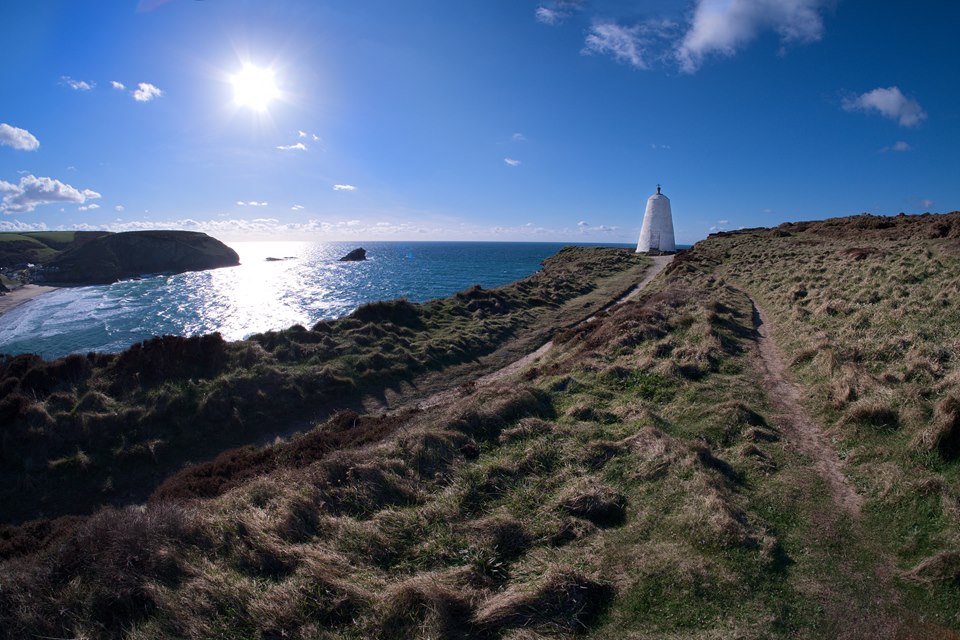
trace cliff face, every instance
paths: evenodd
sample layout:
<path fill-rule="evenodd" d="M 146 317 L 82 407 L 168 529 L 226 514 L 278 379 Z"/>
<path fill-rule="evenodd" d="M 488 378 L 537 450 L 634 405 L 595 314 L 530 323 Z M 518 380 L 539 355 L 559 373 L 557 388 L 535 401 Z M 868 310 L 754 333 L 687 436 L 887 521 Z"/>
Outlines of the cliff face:
<path fill-rule="evenodd" d="M 123 279 L 150 273 L 177 273 L 238 265 L 239 258 L 236 252 L 219 241 L 203 233 L 183 231 L 157 230 L 119 233 L 95 239 L 80 246 L 70 248 L 46 264 L 46 280 L 53 283 L 74 284 L 107 284 Z"/>

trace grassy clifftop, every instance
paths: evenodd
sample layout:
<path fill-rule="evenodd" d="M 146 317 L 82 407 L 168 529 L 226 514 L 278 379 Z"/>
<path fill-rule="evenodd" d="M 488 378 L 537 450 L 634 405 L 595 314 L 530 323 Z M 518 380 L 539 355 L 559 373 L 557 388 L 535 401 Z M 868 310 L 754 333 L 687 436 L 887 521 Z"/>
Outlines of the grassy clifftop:
<path fill-rule="evenodd" d="M 27 355 L 0 360 L 0 501 L 5 522 L 88 511 L 101 504 L 141 500 L 183 463 L 207 459 L 224 449 L 311 427 L 311 420 L 341 408 L 360 408 L 366 396 L 403 395 L 413 382 L 449 386 L 496 365 L 497 351 L 514 343 L 540 345 L 554 329 L 578 320 L 630 287 L 647 263 L 627 250 L 590 250 L 570 248 L 547 260 L 541 273 L 493 291 L 474 287 L 446 299 L 415 305 L 402 300 L 365 305 L 344 319 L 257 335 L 243 342 L 227 343 L 217 334 L 187 339 L 169 336 L 146 341 L 118 354 L 75 355 L 51 362 Z"/>
<path fill-rule="evenodd" d="M 445 402 L 389 413 L 341 412 L 294 438 L 260 448 L 236 449 L 170 478 L 144 507 L 107 508 L 88 518 L 36 522 L 3 531 L 5 589 L 0 592 L 0 625 L 14 633 L 60 637 L 201 638 L 682 638 L 954 638 L 960 626 L 960 561 L 956 389 L 960 213 L 942 216 L 892 218 L 858 217 L 713 236 L 682 255 L 638 297 L 581 322 L 553 326 L 554 349 L 514 378 L 464 385 Z M 478 301 L 465 295 L 438 303 L 447 340 L 476 325 L 450 311 Z M 378 308 L 365 333 L 414 318 L 407 307 Z M 300 329 L 274 336 L 276 353 L 296 352 L 307 344 Z M 355 317 L 319 333 L 336 341 L 358 328 Z"/>
<path fill-rule="evenodd" d="M 0 233 L 0 267 L 11 267 L 25 263 L 39 264 L 48 261 L 73 244 L 81 244 L 87 241 L 106 235 L 108 232 L 88 232 L 58 231 L 49 232 Z"/>

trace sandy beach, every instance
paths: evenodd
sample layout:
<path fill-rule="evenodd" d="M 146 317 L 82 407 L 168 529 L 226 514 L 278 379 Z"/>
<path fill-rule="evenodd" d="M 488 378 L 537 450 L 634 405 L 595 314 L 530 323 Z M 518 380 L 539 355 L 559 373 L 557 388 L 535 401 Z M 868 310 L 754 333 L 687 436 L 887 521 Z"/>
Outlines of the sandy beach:
<path fill-rule="evenodd" d="M 13 290 L 1 296 L 0 297 L 0 316 L 20 305 L 40 295 L 56 290 L 58 287 L 45 286 L 29 284 Z"/>

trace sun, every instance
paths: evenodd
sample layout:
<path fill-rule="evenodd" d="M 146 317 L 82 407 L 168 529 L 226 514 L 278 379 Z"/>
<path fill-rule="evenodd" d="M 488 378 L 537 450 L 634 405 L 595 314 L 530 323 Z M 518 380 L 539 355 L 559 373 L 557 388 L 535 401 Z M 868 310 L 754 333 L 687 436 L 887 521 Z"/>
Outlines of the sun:
<path fill-rule="evenodd" d="M 271 102 L 281 95 L 274 81 L 274 73 L 271 69 L 261 68 L 245 63 L 241 70 L 230 78 L 234 88 L 234 100 L 237 105 L 249 107 L 257 111 L 265 111 Z"/>

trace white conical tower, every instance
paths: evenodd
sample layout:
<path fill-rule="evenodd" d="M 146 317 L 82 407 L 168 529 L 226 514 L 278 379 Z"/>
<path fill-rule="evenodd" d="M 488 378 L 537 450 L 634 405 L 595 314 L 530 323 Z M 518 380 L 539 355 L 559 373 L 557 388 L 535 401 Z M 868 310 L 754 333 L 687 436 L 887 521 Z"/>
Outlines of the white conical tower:
<path fill-rule="evenodd" d="M 666 196 L 661 193 L 661 187 L 657 184 L 657 193 L 648 198 L 636 252 L 652 252 L 671 253 L 676 251 L 670 201 Z"/>

